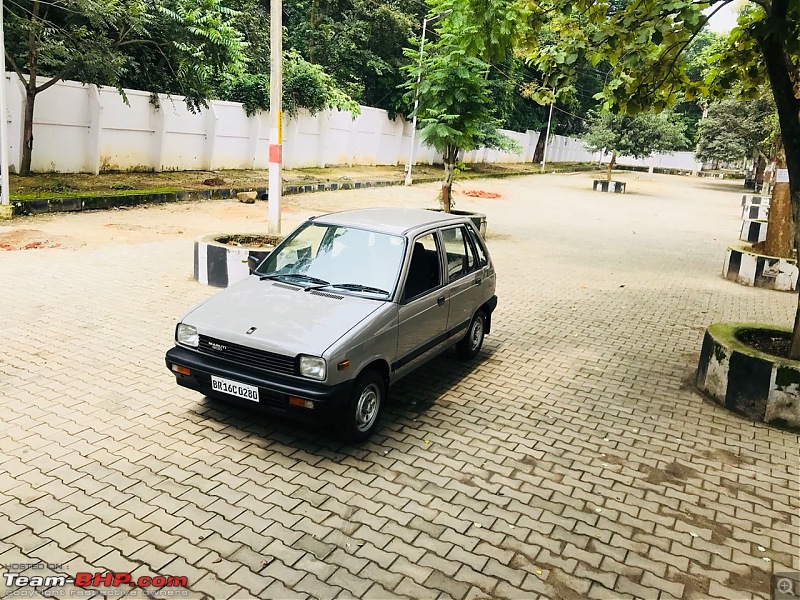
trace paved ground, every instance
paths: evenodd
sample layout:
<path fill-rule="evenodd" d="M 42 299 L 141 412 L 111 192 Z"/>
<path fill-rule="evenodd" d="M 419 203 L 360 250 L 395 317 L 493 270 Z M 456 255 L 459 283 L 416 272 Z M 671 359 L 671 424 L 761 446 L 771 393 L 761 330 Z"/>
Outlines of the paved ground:
<path fill-rule="evenodd" d="M 753 320 L 790 323 L 794 296 L 745 288 L 720 279 L 725 244 L 737 238 L 740 193 L 736 185 L 665 176 L 629 176 L 629 195 L 594 195 L 586 175 L 471 182 L 468 187 L 500 192 L 502 199 L 462 200 L 460 207 L 482 209 L 489 215 L 491 251 L 499 268 L 499 302 L 492 334 L 477 362 L 467 366 L 448 353 L 396 387 L 378 434 L 361 448 L 344 447 L 323 428 L 306 428 L 253 415 L 176 387 L 162 364 L 177 315 L 213 291 L 190 281 L 191 243 L 176 233 L 147 241 L 98 240 L 84 248 L 0 253 L 0 566 L 43 561 L 51 566 L 27 574 L 112 570 L 187 576 L 193 597 L 446 598 L 768 598 L 770 573 L 799 569 L 799 436 L 743 421 L 703 399 L 690 387 L 704 328 L 712 320 Z M 344 205 L 429 203 L 434 190 L 428 187 L 305 196 L 289 219 Z M 212 207 L 194 207 L 208 230 L 228 228 Z M 101 216 L 58 217 L 65 232 L 82 218 L 103 220 Z M 137 211 L 119 211 L 105 218 L 136 220 Z M 31 592 L 11 587 L 5 594 Z"/>

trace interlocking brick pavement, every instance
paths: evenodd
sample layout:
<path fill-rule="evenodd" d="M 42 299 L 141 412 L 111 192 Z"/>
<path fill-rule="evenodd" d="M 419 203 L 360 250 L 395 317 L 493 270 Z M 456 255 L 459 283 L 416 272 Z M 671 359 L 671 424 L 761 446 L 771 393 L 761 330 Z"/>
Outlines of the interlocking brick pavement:
<path fill-rule="evenodd" d="M 55 573 L 127 569 L 139 574 L 186 575 L 194 597 L 540 598 L 767 598 L 770 573 L 799 569 L 799 436 L 745 421 L 704 400 L 690 386 L 705 326 L 716 320 L 748 320 L 791 323 L 794 296 L 742 287 L 719 278 L 725 245 L 736 238 L 741 190 L 732 184 L 665 176 L 629 176 L 628 195 L 592 194 L 586 175 L 468 182 L 503 195 L 499 200 L 459 200 L 459 208 L 478 209 L 489 214 L 489 244 L 499 272 L 499 304 L 485 348 L 475 363 L 464 364 L 449 352 L 397 385 L 377 435 L 361 447 L 342 446 L 325 428 L 298 425 L 247 412 L 177 387 L 162 365 L 176 317 L 214 291 L 190 281 L 192 243 L 182 240 L 0 253 L 0 564 L 45 561 Z M 316 195 L 306 200 L 305 212 L 323 212 L 333 205 L 428 203 L 436 189 L 425 187 Z"/>

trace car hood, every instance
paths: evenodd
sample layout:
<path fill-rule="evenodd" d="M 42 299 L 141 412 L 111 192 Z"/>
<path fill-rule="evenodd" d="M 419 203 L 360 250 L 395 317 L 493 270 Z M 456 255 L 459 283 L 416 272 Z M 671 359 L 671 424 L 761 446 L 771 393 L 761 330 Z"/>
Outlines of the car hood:
<path fill-rule="evenodd" d="M 261 280 L 256 276 L 252 276 L 218 293 L 186 315 L 182 322 L 195 326 L 200 334 L 227 341 L 286 355 L 306 354 L 320 356 L 335 342 L 380 307 L 384 302 L 370 299 L 318 290 L 305 291 L 301 288 L 271 280 Z"/>

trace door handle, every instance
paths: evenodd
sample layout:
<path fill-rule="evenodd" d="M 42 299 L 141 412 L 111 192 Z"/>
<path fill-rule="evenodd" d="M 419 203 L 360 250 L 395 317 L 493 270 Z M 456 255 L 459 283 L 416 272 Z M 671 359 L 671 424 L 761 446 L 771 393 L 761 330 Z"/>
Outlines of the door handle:
<path fill-rule="evenodd" d="M 481 285 L 482 281 L 482 279 L 479 275 L 477 278 L 476 276 L 475 283 L 477 285 Z"/>
<path fill-rule="evenodd" d="M 441 296 L 437 298 L 437 305 L 442 306 L 444 305 L 446 300 L 445 296 Z"/>

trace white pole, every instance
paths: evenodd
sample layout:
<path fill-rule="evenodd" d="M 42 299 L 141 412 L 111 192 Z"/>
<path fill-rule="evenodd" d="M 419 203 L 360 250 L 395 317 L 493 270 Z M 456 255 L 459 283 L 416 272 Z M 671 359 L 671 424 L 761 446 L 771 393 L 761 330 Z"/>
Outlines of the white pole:
<path fill-rule="evenodd" d="M 281 230 L 282 163 L 282 0 L 270 0 L 270 131 L 269 164 L 268 211 L 268 232 L 272 235 L 279 235 Z"/>
<path fill-rule="evenodd" d="M 549 139 L 553 114 L 553 110 L 555 99 L 555 86 L 553 89 L 553 98 L 550 109 L 549 114 L 548 124 L 545 142 L 541 166 L 541 171 L 544 172 L 545 171 L 547 150 L 548 150 Z"/>
<path fill-rule="evenodd" d="M 6 88 L 5 53 L 4 37 L 3 4 L 2 0 L 0 0 L 0 187 L 0 205 L 9 205 L 9 187 L 8 154 L 7 115 Z"/>
<path fill-rule="evenodd" d="M 408 186 L 412 184 L 412 173 L 413 157 L 415 148 L 415 144 L 417 121 L 417 112 L 419 104 L 419 85 L 421 81 L 421 77 L 426 30 L 428 20 L 427 16 L 423 21 L 420 49 L 419 68 L 417 82 L 417 90 L 415 94 L 414 111 L 412 122 L 412 129 L 408 163 L 406 167 L 405 181 L 405 185 Z"/>

